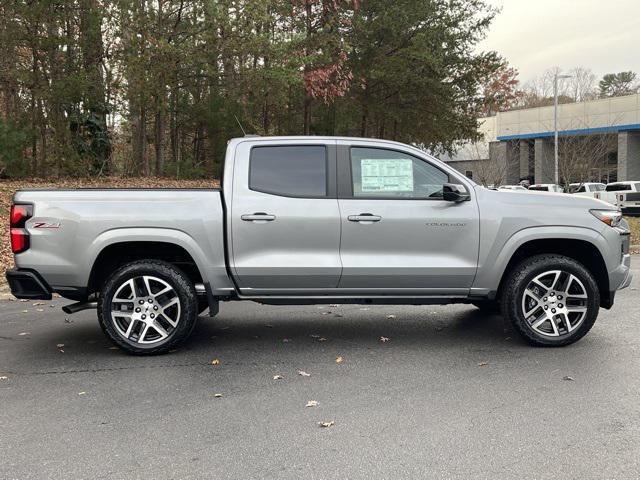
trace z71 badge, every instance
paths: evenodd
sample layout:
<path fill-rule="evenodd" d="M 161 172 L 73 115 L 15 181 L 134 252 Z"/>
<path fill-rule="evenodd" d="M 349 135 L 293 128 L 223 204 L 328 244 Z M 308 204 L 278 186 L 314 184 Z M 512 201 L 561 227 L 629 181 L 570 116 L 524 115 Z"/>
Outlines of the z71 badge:
<path fill-rule="evenodd" d="M 32 225 L 33 228 L 53 229 L 57 229 L 61 226 L 59 222 L 49 223 L 51 222 L 34 222 Z"/>

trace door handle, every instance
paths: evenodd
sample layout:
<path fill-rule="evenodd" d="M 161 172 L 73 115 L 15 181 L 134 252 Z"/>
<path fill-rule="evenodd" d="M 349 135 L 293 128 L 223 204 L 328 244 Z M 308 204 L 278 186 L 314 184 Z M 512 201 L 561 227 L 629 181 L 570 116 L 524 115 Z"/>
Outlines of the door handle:
<path fill-rule="evenodd" d="M 362 213 L 358 215 L 350 215 L 348 216 L 348 220 L 354 222 L 376 222 L 380 221 L 382 217 L 377 215 L 369 214 L 371 213 Z"/>
<path fill-rule="evenodd" d="M 262 212 L 257 212 L 253 214 L 245 214 L 241 215 L 241 220 L 246 221 L 274 221 L 276 218 L 276 216 Z"/>

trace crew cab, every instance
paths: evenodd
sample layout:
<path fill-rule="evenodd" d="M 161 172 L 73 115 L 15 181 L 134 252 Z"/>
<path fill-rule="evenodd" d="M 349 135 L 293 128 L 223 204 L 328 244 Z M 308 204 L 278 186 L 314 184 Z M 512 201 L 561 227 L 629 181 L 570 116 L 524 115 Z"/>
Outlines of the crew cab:
<path fill-rule="evenodd" d="M 154 189 L 18 190 L 11 213 L 11 241 L 17 267 L 6 274 L 13 293 L 17 298 L 50 299 L 53 292 L 76 302 L 63 308 L 69 313 L 94 307 L 105 334 L 118 346 L 134 355 L 167 352 L 190 336 L 199 313 L 217 314 L 221 302 L 249 301 L 272 305 L 334 303 L 397 304 L 413 305 L 467 303 L 489 311 L 501 310 L 525 339 L 534 345 L 559 346 L 574 342 L 590 331 L 600 308 L 612 308 L 616 291 L 630 284 L 629 227 L 617 209 L 599 200 L 542 193 L 491 190 L 480 186 L 441 161 L 412 146 L 384 140 L 335 137 L 245 137 L 228 142 L 221 189 L 184 190 Z"/>
<path fill-rule="evenodd" d="M 608 184 L 605 188 L 605 191 L 597 193 L 595 197 L 614 205 L 621 209 L 622 213 L 629 216 L 640 215 L 640 181 L 622 181 Z"/>

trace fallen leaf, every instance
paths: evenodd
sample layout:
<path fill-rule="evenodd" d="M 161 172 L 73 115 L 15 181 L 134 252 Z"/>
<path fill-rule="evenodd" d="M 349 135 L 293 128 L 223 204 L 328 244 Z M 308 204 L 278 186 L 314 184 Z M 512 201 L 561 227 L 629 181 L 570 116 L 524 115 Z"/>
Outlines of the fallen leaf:
<path fill-rule="evenodd" d="M 0 380 L 6 380 L 9 378 L 6 376 L 0 376 Z"/>
<path fill-rule="evenodd" d="M 66 352 L 62 349 L 60 349 L 59 351 L 60 353 L 64 353 Z"/>
<path fill-rule="evenodd" d="M 277 374 L 273 376 L 273 380 L 280 380 L 284 378 L 282 375 L 278 374 Z"/>
<path fill-rule="evenodd" d="M 285 338 L 281 341 L 284 343 L 288 343 L 291 342 L 291 339 L 287 338 Z"/>
<path fill-rule="evenodd" d="M 28 300 L 26 299 L 20 299 L 20 302 L 28 302 Z"/>
<path fill-rule="evenodd" d="M 212 359 L 211 365 L 218 365 L 220 364 L 220 360 L 218 359 L 214 359 L 213 361 Z"/>
<path fill-rule="evenodd" d="M 65 345 L 61 343 L 60 343 L 55 346 L 58 348 L 63 348 Z"/>
<path fill-rule="evenodd" d="M 46 303 L 42 302 L 36 302 L 31 305 L 36 306 L 44 305 Z"/>
<path fill-rule="evenodd" d="M 55 308 L 55 305 L 54 304 L 50 304 L 49 307 L 51 308 Z"/>
<path fill-rule="evenodd" d="M 30 335 L 30 332 L 22 332 L 17 335 L 22 336 Z"/>
<path fill-rule="evenodd" d="M 339 364 L 343 362 L 343 360 L 344 360 L 342 356 L 338 356 L 335 360 L 335 362 Z"/>
<path fill-rule="evenodd" d="M 320 342 L 324 342 L 327 341 L 327 338 L 323 337 L 322 337 L 318 338 L 319 343 Z"/>
<path fill-rule="evenodd" d="M 335 424 L 334 421 L 326 421 L 322 422 L 318 422 L 318 424 L 320 427 L 327 428 L 332 426 Z"/>
<path fill-rule="evenodd" d="M 22 313 L 28 313 L 28 310 L 22 310 Z"/>
<path fill-rule="evenodd" d="M 340 306 L 339 304 L 330 304 L 329 307 L 336 308 Z"/>
<path fill-rule="evenodd" d="M 65 318 L 64 322 L 70 324 L 74 322 L 68 318 Z"/>
<path fill-rule="evenodd" d="M 36 309 L 38 312 L 43 312 L 44 310 L 40 308 Z"/>
<path fill-rule="evenodd" d="M 298 370 L 297 373 L 301 376 L 305 377 L 309 377 L 312 375 L 304 371 L 300 370 Z"/>
<path fill-rule="evenodd" d="M 84 391 L 80 392 L 79 391 L 78 395 L 84 395 L 87 393 Z"/>
<path fill-rule="evenodd" d="M 563 379 L 565 381 L 574 381 L 575 379 L 573 377 L 569 376 L 564 376 Z"/>
<path fill-rule="evenodd" d="M 396 317 L 396 315 L 390 314 L 389 316 L 388 314 L 386 318 L 389 319 L 395 319 Z"/>
<path fill-rule="evenodd" d="M 321 336 L 316 334 L 315 334 L 308 335 L 312 338 L 316 338 L 315 339 L 321 338 Z"/>
<path fill-rule="evenodd" d="M 384 343 L 388 342 L 390 339 L 387 337 L 381 336 L 380 339 L 381 342 Z"/>
<path fill-rule="evenodd" d="M 489 365 L 489 363 L 485 361 L 486 362 L 479 362 L 477 365 L 481 367 L 483 367 Z"/>
<path fill-rule="evenodd" d="M 320 315 L 327 315 L 331 313 L 331 311 L 324 311 L 320 313 L 322 314 Z"/>
<path fill-rule="evenodd" d="M 216 398 L 221 398 L 222 396 L 223 395 L 219 393 L 215 393 L 214 396 Z"/>
<path fill-rule="evenodd" d="M 305 407 L 315 407 L 319 405 L 318 401 L 314 400 L 310 400 L 306 403 Z"/>

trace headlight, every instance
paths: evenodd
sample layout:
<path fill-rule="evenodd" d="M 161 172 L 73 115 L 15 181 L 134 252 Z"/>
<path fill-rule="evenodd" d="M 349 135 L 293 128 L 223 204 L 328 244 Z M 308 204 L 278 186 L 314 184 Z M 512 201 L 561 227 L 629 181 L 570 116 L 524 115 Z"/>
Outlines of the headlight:
<path fill-rule="evenodd" d="M 590 213 L 604 223 L 612 227 L 617 227 L 620 223 L 622 219 L 622 212 L 615 210 L 590 210 Z"/>

